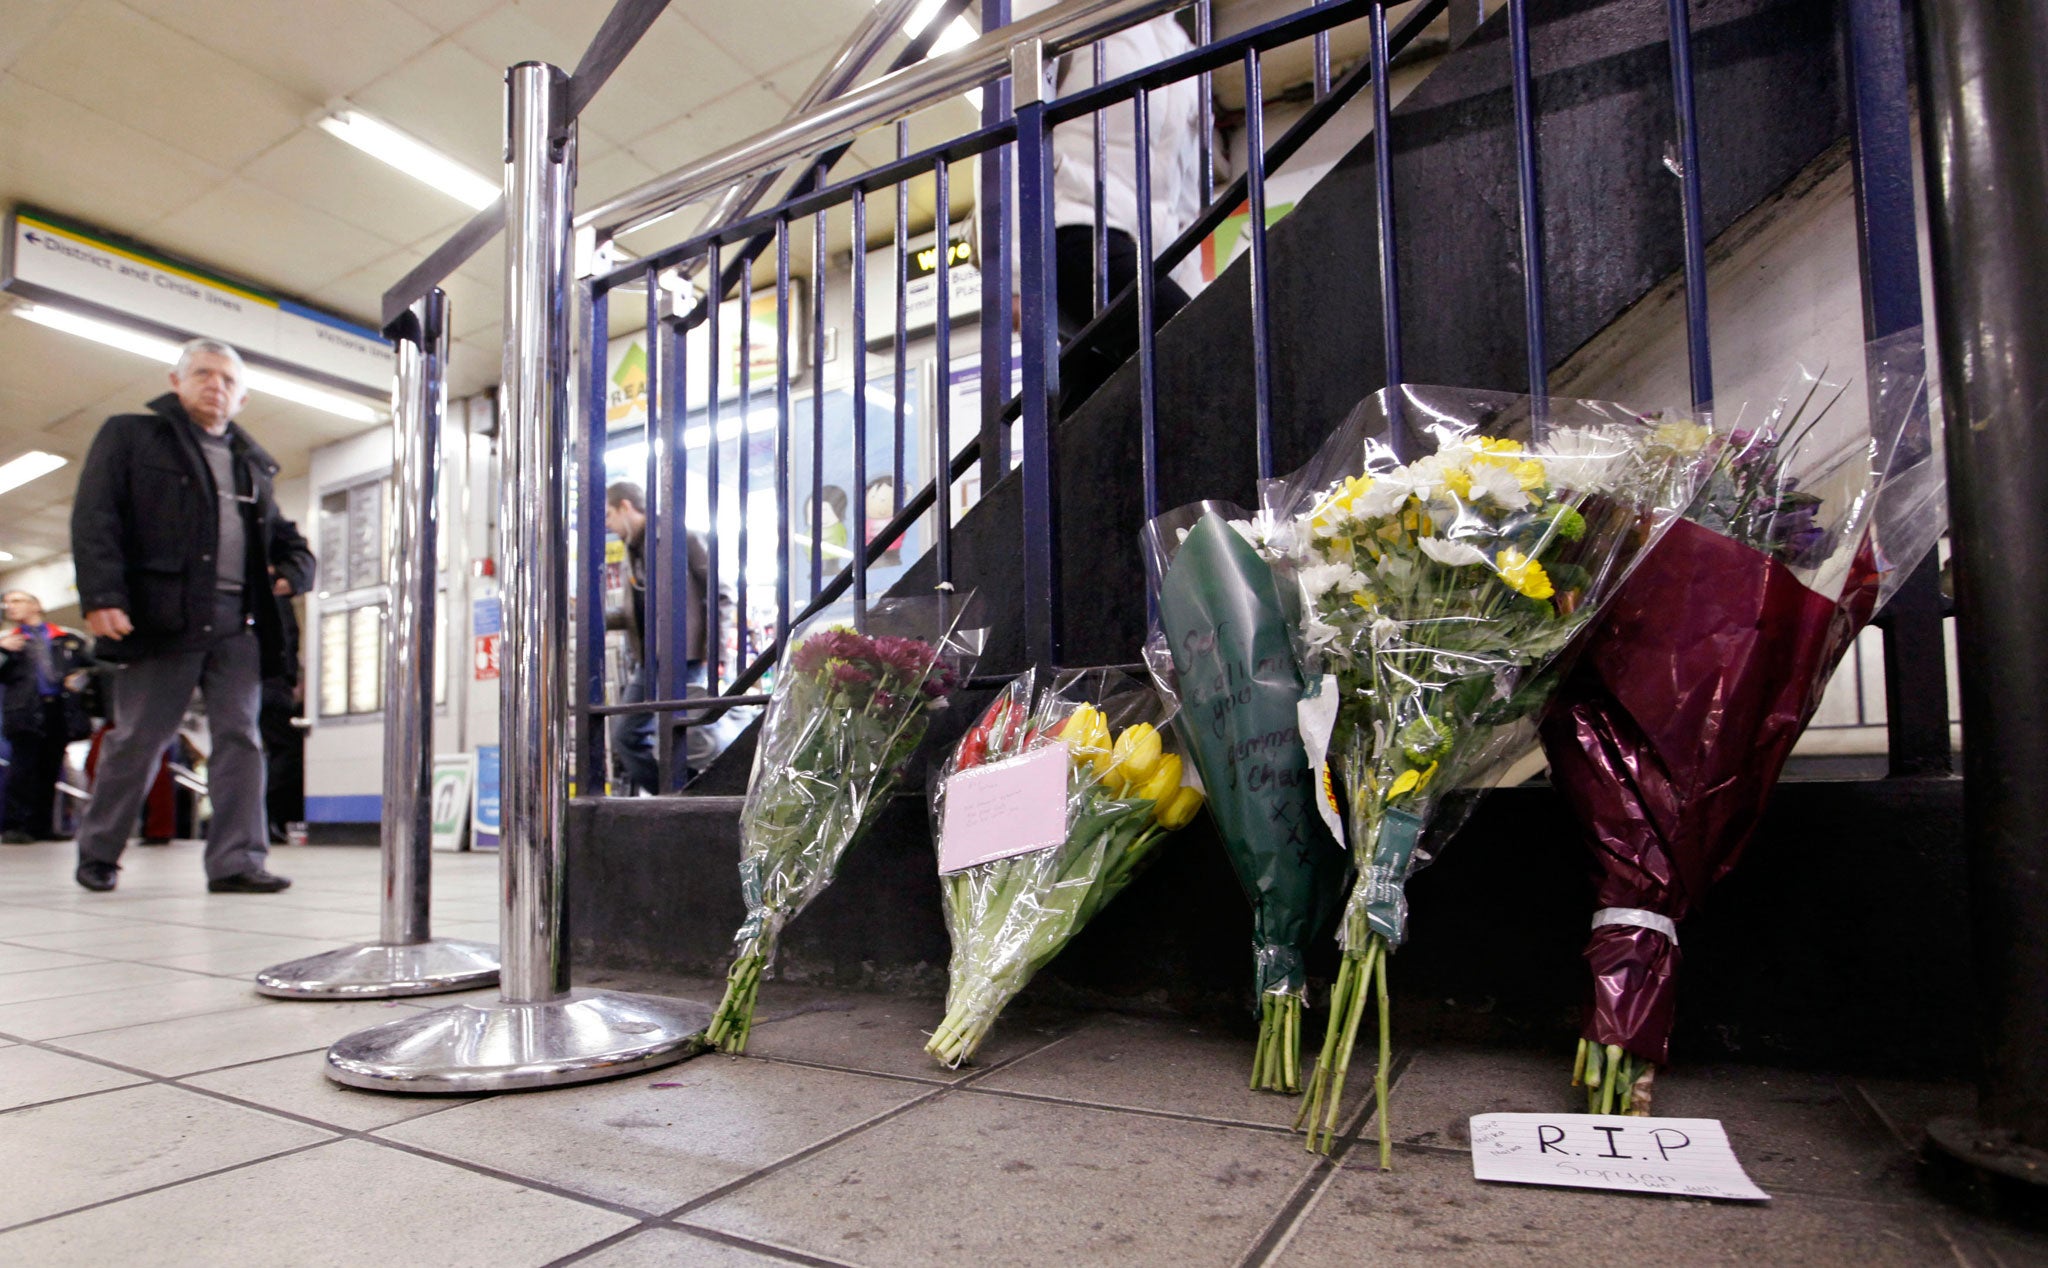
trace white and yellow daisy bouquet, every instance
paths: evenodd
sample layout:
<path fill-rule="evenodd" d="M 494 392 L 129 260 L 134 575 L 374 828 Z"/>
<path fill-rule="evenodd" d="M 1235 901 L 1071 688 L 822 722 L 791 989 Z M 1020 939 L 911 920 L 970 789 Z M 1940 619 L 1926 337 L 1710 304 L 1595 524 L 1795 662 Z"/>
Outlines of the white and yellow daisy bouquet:
<path fill-rule="evenodd" d="M 1305 469 L 1267 490 L 1269 540 L 1299 588 L 1301 651 L 1320 682 L 1302 710 L 1312 761 L 1326 748 L 1326 788 L 1338 807 L 1357 873 L 1339 930 L 1342 958 L 1322 1052 L 1301 1109 L 1312 1149 L 1327 1152 L 1335 1136 L 1344 1081 L 1369 996 L 1377 998 L 1381 1042 L 1376 1077 L 1382 1167 L 1391 1164 L 1385 1100 L 1388 1048 L 1387 958 L 1407 934 L 1405 883 L 1429 859 L 1428 830 L 1444 796 L 1502 757 L 1502 748 L 1533 742 L 1532 720 L 1550 697 L 1561 655 L 1592 619 L 1635 559 L 1690 497 L 1699 458 L 1655 423 L 1613 406 L 1554 399 L 1538 414 L 1529 398 L 1407 385 L 1369 397 Z"/>

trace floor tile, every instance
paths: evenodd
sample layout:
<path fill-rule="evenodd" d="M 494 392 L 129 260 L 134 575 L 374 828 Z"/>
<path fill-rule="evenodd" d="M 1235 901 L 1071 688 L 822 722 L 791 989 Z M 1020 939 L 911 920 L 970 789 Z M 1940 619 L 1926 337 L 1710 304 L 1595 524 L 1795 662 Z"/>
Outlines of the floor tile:
<path fill-rule="evenodd" d="M 0 939 L 16 942 L 32 937 L 69 933 L 90 933 L 115 927 L 118 922 L 101 915 L 23 906 L 0 907 Z"/>
<path fill-rule="evenodd" d="M 112 959 L 144 960 L 245 946 L 277 935 L 273 933 L 224 930 L 194 925 L 139 922 L 99 931 L 30 935 L 16 941 L 21 944 Z"/>
<path fill-rule="evenodd" d="M 1907 1150 L 1917 1150 L 1923 1142 L 1926 1123 L 1937 1117 L 1974 1114 L 1977 1103 L 1977 1093 L 1973 1085 L 1962 1083 L 1917 1083 L 1899 1080 L 1857 1078 L 1850 1081 L 1854 1089 L 1859 1090 L 1899 1145 Z"/>
<path fill-rule="evenodd" d="M 1388 1110 L 1396 1142 L 1470 1149 L 1469 1119 L 1474 1114 L 1504 1112 L 1584 1112 L 1585 1091 L 1570 1087 L 1571 1063 L 1550 1052 L 1432 1046 L 1413 1055 L 1391 1090 Z M 1372 1053 L 1356 1053 L 1346 1089 L 1346 1098 L 1363 1107 L 1372 1100 Z M 1378 1139 L 1376 1113 L 1363 1130 L 1365 1135 Z M 1362 1034 L 1361 1045 L 1377 1041 Z"/>
<path fill-rule="evenodd" d="M 180 982 L 0 1006 L 0 1034 L 11 1034 L 27 1039 L 46 1039 L 256 1006 L 261 1001 L 249 984 L 231 979 L 192 976 Z"/>
<path fill-rule="evenodd" d="M 141 1081 L 137 1076 L 126 1074 L 103 1065 L 25 1045 L 7 1045 L 0 1049 L 0 1111 L 134 1084 Z"/>
<path fill-rule="evenodd" d="M 640 1232 L 621 1242 L 577 1261 L 577 1268 L 670 1268 L 674 1265 L 689 1265 L 693 1268 L 787 1268 L 791 1261 L 773 1254 L 731 1245 L 683 1230 L 656 1227 Z"/>
<path fill-rule="evenodd" d="M 406 1015 L 412 1010 L 407 1003 L 379 1001 L 338 1002 L 261 1000 L 249 992 L 256 1006 L 231 1011 L 152 1022 L 53 1040 L 61 1048 L 165 1076 L 175 1076 L 328 1046 L 349 1033 Z"/>
<path fill-rule="evenodd" d="M 0 977 L 21 972 L 32 972 L 44 969 L 92 964 L 101 962 L 89 955 L 22 946 L 0 941 Z"/>
<path fill-rule="evenodd" d="M 1264 1126 L 1291 1127 L 1300 1099 L 1248 1090 L 1256 1029 L 1237 1035 L 1186 1022 L 1109 1015 L 1087 1020 L 1076 1031 L 978 1082 L 977 1090 L 1021 1092 L 1088 1103 L 1133 1107 Z"/>
<path fill-rule="evenodd" d="M 274 935 L 249 935 L 246 941 L 236 945 L 170 955 L 150 956 L 136 961 L 191 972 L 250 978 L 262 970 L 275 965 L 337 949 L 346 944 L 336 940 L 291 937 Z"/>
<path fill-rule="evenodd" d="M 436 1268 L 535 1268 L 630 1226 L 627 1217 L 363 1141 L 343 1141 L 0 1235 L 0 1261 L 24 1264 L 116 1264 L 145 1261 L 161 1268 L 215 1268 L 219 1265 L 262 1262 L 305 1268 L 391 1264 L 432 1265 Z"/>
<path fill-rule="evenodd" d="M 1340 1168 L 1306 1213 L 1274 1264 L 1281 1268 L 1368 1263 L 1465 1263 L 1480 1265 L 1555 1265 L 1561 1268 L 1648 1263 L 1684 1268 L 1712 1264 L 1915 1266 L 1955 1262 L 1938 1233 L 1908 1209 L 1840 1199 L 1779 1197 L 1768 1203 L 1720 1203 L 1480 1182 L 1471 1179 L 1470 1156 L 1405 1150 L 1397 1152 L 1393 1173 L 1380 1173 L 1372 1161 Z"/>
<path fill-rule="evenodd" d="M 180 1082 L 349 1130 L 366 1131 L 470 1103 L 473 1098 L 453 1098 L 372 1092 L 346 1087 L 325 1077 L 325 1054 L 321 1049 L 189 1076 Z"/>
<path fill-rule="evenodd" d="M 923 1051 L 930 1033 L 944 1015 L 943 1003 L 935 999 L 834 991 L 772 983 L 764 985 L 748 1047 L 749 1055 L 797 1060 L 937 1081 L 954 1081 L 1040 1048 L 1073 1027 L 1073 1014 L 1025 1007 L 1006 1017 L 990 1034 L 975 1065 L 950 1071 Z"/>
<path fill-rule="evenodd" d="M 1658 1075 L 1655 1110 L 1660 1116 L 1713 1118 L 1722 1121 L 1736 1154 L 1755 1182 L 1769 1193 L 1802 1192 L 1893 1200 L 1918 1193 L 1913 1159 L 1892 1136 L 1854 1103 L 1845 1081 L 1829 1076 L 1742 1066 L 1687 1066 Z"/>
<path fill-rule="evenodd" d="M 318 1142 L 332 1134 L 192 1092 L 160 1084 L 149 1084 L 0 1114 L 0 1151 L 10 1175 L 34 1178 L 34 1182 L 0 1185 L 0 1228 Z M 0 1263 L 56 1262 L 0 1248 Z"/>
<path fill-rule="evenodd" d="M 873 1118 L 931 1090 L 912 1083 L 708 1054 L 671 1068 L 626 1080 L 496 1098 L 389 1128 L 379 1135 L 655 1213 L 666 1211 L 748 1173 Z"/>
<path fill-rule="evenodd" d="M 690 1211 L 689 1222 L 815 1254 L 864 1264 L 915 1265 L 1172 1264 L 1184 1267 L 1233 1264 L 1254 1244 L 1279 1204 L 1310 1166 L 1298 1140 L 1240 1128 L 960 1092 L 950 1093 Z"/>
<path fill-rule="evenodd" d="M 193 980 L 192 974 L 161 966 L 128 962 L 95 962 L 83 965 L 0 975 L 0 1005 L 11 1004 L 76 995 Z"/>

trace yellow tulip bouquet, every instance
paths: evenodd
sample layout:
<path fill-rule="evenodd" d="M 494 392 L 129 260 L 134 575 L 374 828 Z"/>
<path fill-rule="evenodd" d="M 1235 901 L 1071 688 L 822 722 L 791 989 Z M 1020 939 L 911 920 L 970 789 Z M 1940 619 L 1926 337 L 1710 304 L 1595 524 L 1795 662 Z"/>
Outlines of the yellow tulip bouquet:
<path fill-rule="evenodd" d="M 926 1052 L 950 1068 L 972 1059 L 1002 1009 L 1149 861 L 1166 835 L 1192 821 L 1204 802 L 1201 789 L 1186 784 L 1182 758 L 1164 748 L 1165 705 L 1151 688 L 1119 671 L 1062 673 L 1047 691 L 1034 695 L 1035 674 L 1028 671 L 1006 687 L 964 738 L 932 782 L 933 818 L 944 868 L 949 786 L 956 776 L 1056 747 L 1064 751 L 1064 838 L 1039 848 L 973 864 L 941 875 L 945 914 L 952 945 L 946 1015 L 927 1045 Z"/>
<path fill-rule="evenodd" d="M 1326 752 L 1357 874 L 1338 930 L 1342 956 L 1323 1044 L 1300 1114 L 1312 1150 L 1328 1152 L 1335 1137 L 1345 1079 L 1369 998 L 1376 998 L 1380 1041 L 1375 1086 L 1382 1167 L 1391 1165 L 1385 1089 L 1390 1050 L 1387 962 L 1407 933 L 1406 883 L 1450 825 L 1433 822 L 1449 793 L 1498 760 L 1504 743 L 1532 741 L 1531 723 L 1555 688 L 1559 658 L 1599 612 L 1628 569 L 1691 496 L 1692 479 L 1680 457 L 1648 445 L 1653 425 L 1616 407 L 1553 399 L 1539 412 L 1528 398 L 1450 389 L 1397 387 L 1368 398 L 1306 468 L 1266 490 L 1270 545 L 1300 590 L 1299 642 L 1316 687 L 1302 707 L 1310 756 Z"/>

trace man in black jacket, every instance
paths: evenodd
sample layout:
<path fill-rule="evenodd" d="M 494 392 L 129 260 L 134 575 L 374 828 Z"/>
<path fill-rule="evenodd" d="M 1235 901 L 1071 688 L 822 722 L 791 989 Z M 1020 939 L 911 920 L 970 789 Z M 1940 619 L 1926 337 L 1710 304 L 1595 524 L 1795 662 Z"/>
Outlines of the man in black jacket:
<path fill-rule="evenodd" d="M 271 488 L 278 464 L 231 421 L 247 396 L 243 363 L 232 347 L 209 339 L 186 343 L 170 379 L 172 392 L 149 402 L 149 413 L 112 416 L 101 428 L 81 472 L 71 525 L 80 599 L 99 659 L 119 666 L 111 675 L 114 728 L 103 745 L 93 796 L 79 828 L 77 881 L 89 890 L 110 891 L 159 754 L 175 734 L 195 686 L 204 697 L 212 741 L 208 784 L 213 812 L 204 862 L 211 892 L 277 893 L 291 883 L 266 871 L 265 771 L 258 719 L 261 678 L 279 668 L 284 649 L 276 596 L 305 590 L 312 582 L 313 559 L 304 539 L 278 511 Z"/>
<path fill-rule="evenodd" d="M 10 844 L 52 839 L 55 790 L 67 743 L 91 735 L 90 672 L 93 662 L 82 635 L 45 621 L 41 601 L 27 591 L 13 590 L 0 596 L 9 628 L 0 633 L 0 691 L 4 691 L 4 720 L 0 720 L 13 755 L 6 789 L 3 840 Z"/>

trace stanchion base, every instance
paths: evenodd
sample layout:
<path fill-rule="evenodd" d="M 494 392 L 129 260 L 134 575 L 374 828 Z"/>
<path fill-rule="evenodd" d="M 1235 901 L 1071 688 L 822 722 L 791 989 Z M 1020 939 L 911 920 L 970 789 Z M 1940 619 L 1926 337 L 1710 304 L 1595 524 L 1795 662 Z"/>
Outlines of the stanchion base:
<path fill-rule="evenodd" d="M 336 1042 L 327 1052 L 326 1075 L 337 1082 L 364 1089 L 433 1094 L 471 1094 L 549 1087 L 631 1074 L 671 1063 L 702 1052 L 712 1010 L 706 1005 L 664 998 L 608 992 L 576 991 L 562 998 L 541 1003 L 460 1004 L 358 1031 Z"/>
<path fill-rule="evenodd" d="M 281 998 L 336 999 L 382 998 L 443 993 L 497 985 L 499 973 L 499 951 L 496 946 L 470 941 L 436 939 L 416 944 L 360 944 L 269 967 L 254 977 L 258 993 Z"/>
<path fill-rule="evenodd" d="M 1921 1157 L 1922 1175 L 1942 1197 L 1979 1213 L 2037 1227 L 2048 1227 L 2048 1151 L 2021 1144 L 2011 1132 L 1985 1128 L 1970 1119 L 1940 1117 L 1928 1123 L 1926 1144 Z"/>

